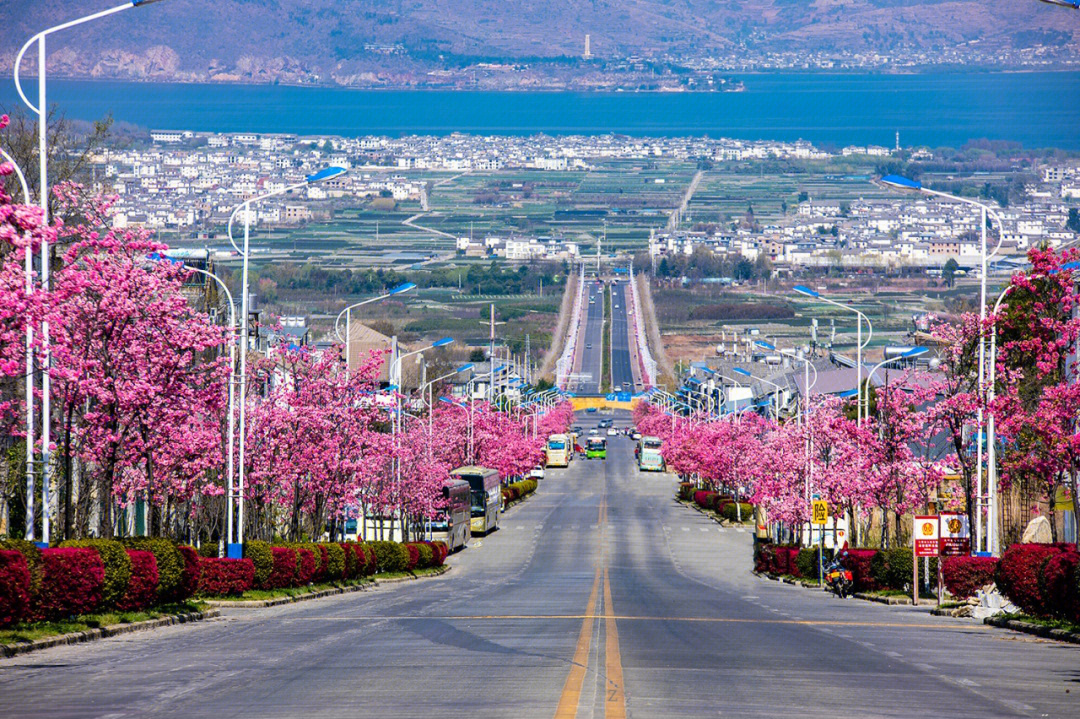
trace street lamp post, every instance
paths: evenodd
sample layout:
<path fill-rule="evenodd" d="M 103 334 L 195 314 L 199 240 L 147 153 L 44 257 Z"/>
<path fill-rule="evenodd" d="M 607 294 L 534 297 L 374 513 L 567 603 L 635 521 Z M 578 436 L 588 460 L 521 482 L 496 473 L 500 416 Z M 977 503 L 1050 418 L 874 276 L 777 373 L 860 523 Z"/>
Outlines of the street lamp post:
<path fill-rule="evenodd" d="M 399 285 L 380 295 L 349 305 L 339 313 L 335 321 L 335 336 L 345 344 L 345 356 L 346 372 L 348 373 L 351 361 L 351 310 L 358 307 L 388 298 L 408 291 L 416 287 L 415 283 L 407 282 Z M 346 329 L 344 339 L 341 334 L 340 325 L 342 315 L 346 316 Z"/>
<path fill-rule="evenodd" d="M 985 325 L 987 309 L 987 280 L 989 260 L 997 254 L 1002 244 L 1004 236 L 1004 227 L 1000 216 L 986 204 L 970 199 L 926 188 L 919 181 L 895 175 L 888 175 L 881 178 L 880 183 L 891 188 L 909 192 L 917 192 L 976 207 L 981 210 L 981 267 L 980 290 L 978 381 L 977 387 L 980 401 L 977 407 L 976 425 L 979 436 L 976 451 L 976 494 L 980 507 L 986 500 L 983 479 L 983 450 L 982 437 L 984 418 L 984 406 L 986 390 L 985 381 L 986 372 L 985 365 L 986 348 Z M 987 219 L 988 215 L 996 223 L 998 230 L 998 242 L 993 251 L 988 253 L 987 249 Z M 980 515 L 977 519 L 977 538 L 976 547 L 982 548 L 981 532 L 983 524 Z"/>
<path fill-rule="evenodd" d="M 235 499 L 234 488 L 235 399 L 236 367 L 237 326 L 236 307 L 232 294 L 221 278 L 207 270 L 183 264 L 185 270 L 198 273 L 207 277 L 215 282 L 225 294 L 228 302 L 229 312 L 229 377 L 227 397 L 227 447 L 226 528 L 226 548 L 232 543 L 234 526 L 233 505 Z"/>
<path fill-rule="evenodd" d="M 262 200 L 340 176 L 348 171 L 343 167 L 329 167 L 308 176 L 302 181 L 246 200 L 235 207 L 230 215 L 227 227 L 227 233 L 231 244 L 242 256 L 241 306 L 242 344 L 239 361 L 239 372 L 240 376 L 238 474 L 237 490 L 239 497 L 237 543 L 243 544 L 244 522 L 245 458 L 246 428 L 246 393 L 247 389 L 246 362 L 249 346 L 249 292 L 248 288 L 249 272 L 249 249 L 251 210 L 253 205 Z M 237 246 L 232 235 L 232 229 L 235 216 L 242 208 L 244 212 L 244 232 L 243 249 Z"/>
<path fill-rule="evenodd" d="M 27 322 L 25 332 L 26 374 L 25 382 L 26 408 L 26 495 L 25 538 L 31 542 L 34 538 L 35 527 L 34 504 L 34 459 L 35 455 L 34 440 L 35 433 L 34 400 L 33 392 L 34 386 L 33 328 L 33 322 Z M 24 205 L 30 205 L 30 193 L 23 171 L 6 150 L 0 149 L 0 153 L 6 162 L 11 165 L 21 188 Z M 25 295 L 28 299 L 33 294 L 33 253 L 27 245 L 24 258 Z"/>
<path fill-rule="evenodd" d="M 810 391 L 816 384 L 818 377 L 818 371 L 809 360 L 804 357 L 799 356 L 790 350 L 780 350 L 770 343 L 763 341 L 757 341 L 756 344 L 766 350 L 778 352 L 783 355 L 804 363 L 804 377 L 805 399 L 799 421 L 802 424 L 802 417 L 808 415 Z M 811 369 L 813 369 L 814 375 L 814 379 L 811 383 L 809 375 Z"/>
<path fill-rule="evenodd" d="M 872 338 L 873 328 L 869 319 L 865 314 L 853 307 L 841 303 L 823 296 L 818 292 L 805 286 L 797 285 L 792 290 L 802 295 L 813 298 L 848 311 L 853 312 L 857 315 L 857 356 L 856 360 L 857 368 L 856 392 L 857 402 L 857 424 L 861 425 L 863 409 L 862 377 L 863 373 L 862 352 Z M 862 338 L 862 324 L 864 320 L 868 327 L 868 333 L 864 342 Z"/>
<path fill-rule="evenodd" d="M 17 92 L 22 101 L 38 119 L 39 200 L 42 211 L 42 221 L 45 226 L 49 223 L 49 191 L 47 167 L 48 140 L 46 90 L 46 39 L 48 35 L 131 8 L 151 4 L 161 0 L 131 0 L 123 4 L 45 29 L 32 36 L 21 48 L 14 61 L 13 77 Z M 41 540 L 46 543 L 50 542 L 49 494 L 50 476 L 51 388 L 49 372 L 51 364 L 51 353 L 49 347 L 49 324 L 47 319 L 42 321 L 43 365 L 41 394 L 42 392 L 42 531 Z M 26 53 L 35 42 L 38 47 L 37 65 L 38 69 L 38 94 L 36 106 L 24 93 L 20 78 L 21 63 Z M 41 244 L 41 285 L 43 291 L 49 292 L 49 244 L 43 240 Z M 32 521 L 32 496 L 27 496 L 28 511 L 27 522 Z M 33 531 L 26 538 L 33 539 Z"/>
<path fill-rule="evenodd" d="M 433 425 L 433 413 L 434 407 L 433 388 L 435 384 L 461 373 L 471 369 L 475 366 L 472 362 L 459 367 L 452 371 L 434 379 L 427 381 L 420 389 L 421 399 L 424 395 L 426 387 L 428 395 L 427 403 L 429 415 L 428 420 L 429 438 L 432 431 Z"/>

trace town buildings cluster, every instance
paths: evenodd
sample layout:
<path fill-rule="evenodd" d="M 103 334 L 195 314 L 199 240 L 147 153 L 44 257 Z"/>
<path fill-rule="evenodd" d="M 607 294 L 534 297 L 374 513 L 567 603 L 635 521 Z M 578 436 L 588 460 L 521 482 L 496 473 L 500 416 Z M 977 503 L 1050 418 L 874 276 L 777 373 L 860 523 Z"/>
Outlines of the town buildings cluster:
<path fill-rule="evenodd" d="M 850 202 L 820 201 L 808 198 L 779 219 L 763 224 L 737 222 L 727 227 L 659 233 L 650 238 L 649 251 L 654 264 L 671 255 L 692 255 L 697 247 L 706 247 L 717 253 L 737 254 L 753 262 L 764 254 L 774 267 L 869 268 L 879 269 L 909 267 L 940 269 L 952 258 L 962 267 L 971 267 L 982 261 L 981 212 L 980 207 L 926 197 L 898 196 L 886 199 L 861 199 Z M 986 200 L 1000 219 L 1005 231 L 995 260 L 1004 270 L 1021 261 L 1029 248 L 1045 244 L 1055 248 L 1080 240 L 1080 233 L 1068 227 L 1070 209 L 1076 210 L 1080 196 L 1080 165 L 1043 167 L 1039 181 L 1024 187 L 1025 202 L 998 209 L 992 200 Z"/>

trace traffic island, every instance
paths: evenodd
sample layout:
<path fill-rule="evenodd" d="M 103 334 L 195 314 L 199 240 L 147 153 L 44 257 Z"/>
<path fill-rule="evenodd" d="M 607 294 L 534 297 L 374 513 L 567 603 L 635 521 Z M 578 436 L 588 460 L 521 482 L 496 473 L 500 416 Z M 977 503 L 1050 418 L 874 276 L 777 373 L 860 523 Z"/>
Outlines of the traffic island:
<path fill-rule="evenodd" d="M 155 629 L 161 627 L 194 622 L 219 616 L 220 612 L 215 607 L 199 611 L 183 612 L 135 622 L 114 624 L 30 640 L 16 640 L 10 643 L 0 644 L 0 656 L 12 657 L 52 647 L 83 643 L 134 632 Z"/>

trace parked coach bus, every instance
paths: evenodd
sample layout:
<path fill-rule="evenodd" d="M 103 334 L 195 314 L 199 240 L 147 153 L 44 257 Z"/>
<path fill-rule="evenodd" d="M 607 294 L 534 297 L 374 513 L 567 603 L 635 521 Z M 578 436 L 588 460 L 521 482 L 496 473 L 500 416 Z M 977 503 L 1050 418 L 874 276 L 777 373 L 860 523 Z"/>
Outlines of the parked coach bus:
<path fill-rule="evenodd" d="M 485 534 L 498 528 L 499 513 L 502 508 L 502 499 L 499 476 L 496 470 L 474 466 L 467 466 L 453 470 L 451 474 L 453 478 L 468 481 L 471 491 L 471 534 Z"/>
<path fill-rule="evenodd" d="M 567 467 L 569 463 L 573 450 L 571 438 L 565 434 L 556 434 L 549 437 L 546 448 L 546 467 Z"/>
<path fill-rule="evenodd" d="M 638 461 L 639 469 L 643 471 L 664 471 L 664 464 L 661 452 L 662 442 L 658 437 L 652 436 L 645 436 L 640 441 L 638 447 Z"/>
<path fill-rule="evenodd" d="M 445 541 L 451 552 L 464 548 L 471 535 L 471 486 L 468 481 L 461 479 L 453 479 L 447 486 L 443 487 L 442 493 L 446 503 L 443 515 L 431 522 L 431 539 Z"/>
<path fill-rule="evenodd" d="M 603 437 L 591 436 L 586 439 L 586 459 L 606 459 L 606 441 Z"/>

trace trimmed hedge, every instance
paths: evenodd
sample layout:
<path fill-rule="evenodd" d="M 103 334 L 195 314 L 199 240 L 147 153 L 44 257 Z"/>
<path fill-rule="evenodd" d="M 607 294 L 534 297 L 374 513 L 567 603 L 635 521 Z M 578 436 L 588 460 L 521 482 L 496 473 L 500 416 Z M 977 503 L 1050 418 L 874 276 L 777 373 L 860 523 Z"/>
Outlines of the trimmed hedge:
<path fill-rule="evenodd" d="M 40 590 L 41 574 L 41 550 L 31 541 L 20 539 L 0 540 L 0 550 L 18 551 L 25 559 L 30 576 L 30 596 L 32 597 Z"/>
<path fill-rule="evenodd" d="M 1062 545 L 1044 544 L 1014 544 L 1003 553 L 995 573 L 995 582 L 1002 593 L 1026 614 L 1035 615 L 1047 614 L 1047 606 L 1039 580 L 1044 564 L 1054 555 L 1063 551 Z"/>
<path fill-rule="evenodd" d="M 449 554 L 449 546 L 444 542 L 440 540 L 426 543 L 433 549 L 432 567 L 438 567 L 443 566 Z"/>
<path fill-rule="evenodd" d="M 328 551 L 325 545 L 315 543 L 312 547 L 318 567 L 313 581 L 320 582 L 327 580 L 328 556 Z"/>
<path fill-rule="evenodd" d="M 732 501 L 723 503 L 722 506 L 718 504 L 718 510 L 723 518 L 734 522 L 739 520 L 739 512 L 741 512 L 741 516 L 743 523 L 754 518 L 754 507 L 752 504 L 743 502 L 736 503 Z"/>
<path fill-rule="evenodd" d="M 98 552 L 91 548 L 73 547 L 44 549 L 41 553 L 41 588 L 32 601 L 30 618 L 34 620 L 45 620 L 60 619 L 75 615 L 91 613 L 101 605 L 105 575 L 105 568 Z"/>
<path fill-rule="evenodd" d="M 871 573 L 875 581 L 882 589 L 905 590 L 910 587 L 913 577 L 913 549 L 909 547 L 897 547 L 876 552 L 870 563 Z M 931 583 L 936 583 L 937 565 L 937 558 L 931 557 L 929 563 Z M 923 576 L 922 562 L 920 562 L 920 584 L 927 579 Z"/>
<path fill-rule="evenodd" d="M 678 493 L 679 498 L 684 501 L 692 501 L 694 492 L 696 491 L 696 487 L 694 483 L 690 482 L 683 482 L 679 484 Z"/>
<path fill-rule="evenodd" d="M 111 539 L 83 539 L 63 541 L 59 546 L 89 548 L 97 552 L 102 561 L 105 571 L 102 593 L 102 607 L 116 607 L 126 596 L 132 572 L 132 565 L 127 551 L 121 542 Z"/>
<path fill-rule="evenodd" d="M 247 540 L 243 546 L 244 557 L 252 560 L 255 572 L 253 585 L 257 588 L 265 588 L 269 580 L 274 567 L 274 559 L 271 546 L 268 542 L 257 540 Z"/>
<path fill-rule="evenodd" d="M 5 627 L 19 622 L 27 615 L 31 596 L 31 577 L 27 561 L 21 552 L 14 550 L 0 550 L 0 627 Z"/>
<path fill-rule="evenodd" d="M 255 577 L 255 565 L 250 558 L 235 559 L 221 558 L 202 558 L 200 562 L 200 576 L 199 593 L 204 596 L 238 596 L 253 588 Z"/>
<path fill-rule="evenodd" d="M 325 579 L 332 581 L 336 581 L 347 576 L 346 569 L 346 553 L 340 544 L 333 543 L 319 544 L 319 546 L 325 557 Z"/>
<path fill-rule="evenodd" d="M 183 602 L 194 596 L 198 590 L 200 575 L 199 557 L 196 549 L 188 545 L 178 545 L 177 548 L 184 560 L 184 567 L 182 572 L 181 581 L 176 592 L 170 597 L 169 601 Z"/>
<path fill-rule="evenodd" d="M 538 487 L 538 481 L 534 479 L 527 479 L 511 483 L 502 488 L 501 492 L 504 505 L 509 502 L 518 500 L 536 491 Z"/>
<path fill-rule="evenodd" d="M 411 544 L 410 546 L 415 547 L 418 552 L 417 568 L 429 568 L 433 566 L 434 555 L 434 551 L 431 545 L 425 542 Z"/>
<path fill-rule="evenodd" d="M 297 570 L 296 581 L 301 587 L 310 584 L 316 575 L 318 566 L 312 549 L 305 547 L 301 547 L 294 550 L 296 554 L 297 562 Z"/>
<path fill-rule="evenodd" d="M 384 541 L 372 541 L 367 544 L 375 556 L 377 571 L 381 573 L 392 572 L 407 572 L 410 559 L 409 553 L 405 545 L 396 542 Z"/>
<path fill-rule="evenodd" d="M 847 555 L 841 561 L 842 565 L 852 572 L 854 592 L 876 591 L 882 588 L 875 579 L 871 570 L 873 558 L 879 551 L 874 549 L 847 549 Z"/>
<path fill-rule="evenodd" d="M 188 580 L 184 575 L 187 563 L 185 556 L 170 539 L 151 537 L 134 537 L 122 540 L 126 548 L 151 551 L 155 556 L 159 578 L 158 587 L 158 596 L 160 601 L 166 602 L 175 601 L 179 598 L 184 598 L 185 585 Z"/>
<path fill-rule="evenodd" d="M 1044 599 L 1043 611 L 1050 616 L 1062 620 L 1080 622 L 1080 553 L 1067 549 L 1050 557 L 1043 565 L 1039 580 L 1041 594 Z"/>
<path fill-rule="evenodd" d="M 418 568 L 420 559 L 420 552 L 418 547 L 412 543 L 408 543 L 404 546 L 408 554 L 408 560 L 406 568 L 406 571 L 412 571 Z"/>
<path fill-rule="evenodd" d="M 997 558 L 989 557 L 951 556 L 943 559 L 942 572 L 943 580 L 946 588 L 953 597 L 960 598 L 966 598 L 974 596 L 976 591 L 986 585 L 994 582 L 994 577 L 998 562 Z"/>
<path fill-rule="evenodd" d="M 266 588 L 284 588 L 293 586 L 297 579 L 298 564 L 296 551 L 290 547 L 281 547 L 273 546 L 271 550 L 273 561 L 272 570 L 264 586 Z"/>
<path fill-rule="evenodd" d="M 124 611 L 138 611 L 149 607 L 154 604 L 157 598 L 158 574 L 155 555 L 149 551 L 127 549 L 126 553 L 129 559 L 131 569 L 129 582 L 125 594 L 116 604 L 117 608 Z"/>

